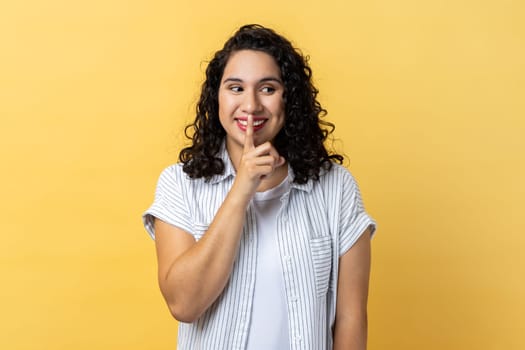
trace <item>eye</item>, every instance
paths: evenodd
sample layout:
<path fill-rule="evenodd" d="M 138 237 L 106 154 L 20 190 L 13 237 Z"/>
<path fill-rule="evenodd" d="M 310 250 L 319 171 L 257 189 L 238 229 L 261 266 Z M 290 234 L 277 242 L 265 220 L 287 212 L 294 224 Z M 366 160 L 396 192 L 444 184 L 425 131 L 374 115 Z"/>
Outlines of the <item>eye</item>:
<path fill-rule="evenodd" d="M 261 91 L 266 94 L 272 94 L 277 90 L 274 87 L 270 86 L 266 86 L 262 88 L 261 87 Z"/>
<path fill-rule="evenodd" d="M 238 93 L 243 91 L 243 88 L 241 86 L 235 85 L 231 85 L 233 86 L 229 86 L 228 89 L 233 92 Z"/>

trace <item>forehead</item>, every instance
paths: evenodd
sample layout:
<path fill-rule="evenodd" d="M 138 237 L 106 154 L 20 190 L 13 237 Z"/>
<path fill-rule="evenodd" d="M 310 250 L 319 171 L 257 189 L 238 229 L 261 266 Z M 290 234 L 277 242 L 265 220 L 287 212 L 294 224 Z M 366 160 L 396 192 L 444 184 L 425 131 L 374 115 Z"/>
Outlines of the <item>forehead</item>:
<path fill-rule="evenodd" d="M 233 53 L 230 56 L 225 67 L 223 75 L 223 79 L 234 77 L 242 79 L 254 78 L 255 79 L 262 76 L 274 76 L 279 79 L 281 77 L 280 70 L 274 58 L 265 52 L 253 50 L 241 50 Z"/>

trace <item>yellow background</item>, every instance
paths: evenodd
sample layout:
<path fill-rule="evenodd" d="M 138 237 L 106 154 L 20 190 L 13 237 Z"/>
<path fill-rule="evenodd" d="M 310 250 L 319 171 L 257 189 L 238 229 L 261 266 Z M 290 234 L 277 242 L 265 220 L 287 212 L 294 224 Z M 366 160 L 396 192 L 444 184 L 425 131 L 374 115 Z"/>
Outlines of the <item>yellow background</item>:
<path fill-rule="evenodd" d="M 413 0 L 220 2 L 216 1 L 101 1 L 31 0 L 4 2 L 0 5 L 0 136 L 2 233 L 0 237 L 0 349 L 175 349 L 176 322 L 172 320 L 157 288 L 154 245 L 141 226 L 140 214 L 150 205 L 159 171 L 175 161 L 183 139 L 181 129 L 191 119 L 206 61 L 241 24 L 255 22 L 276 28 L 310 56 L 315 79 L 330 120 L 336 123 L 337 147 L 350 157 L 349 167 L 359 181 L 368 211 L 379 221 L 379 232 L 373 242 L 373 264 L 369 309 L 369 349 L 525 349 L 525 226 L 524 222 L 525 168 L 525 7 L 521 1 L 417 1 Z"/>

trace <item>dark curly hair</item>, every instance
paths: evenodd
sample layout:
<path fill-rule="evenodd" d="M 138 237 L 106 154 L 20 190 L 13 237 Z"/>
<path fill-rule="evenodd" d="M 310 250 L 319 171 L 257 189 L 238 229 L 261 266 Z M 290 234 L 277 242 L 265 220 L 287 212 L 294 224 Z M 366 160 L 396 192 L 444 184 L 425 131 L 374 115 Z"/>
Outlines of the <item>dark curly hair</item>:
<path fill-rule="evenodd" d="M 295 49 L 287 39 L 268 28 L 256 24 L 244 25 L 227 41 L 222 49 L 216 52 L 206 69 L 206 79 L 203 84 L 200 97 L 196 109 L 196 117 L 194 123 L 185 127 L 185 135 L 192 140 L 192 145 L 183 149 L 178 156 L 183 165 L 183 170 L 192 178 L 204 178 L 208 180 L 214 175 L 223 173 L 224 165 L 218 154 L 226 133 L 219 120 L 218 92 L 225 67 L 232 53 L 242 50 L 255 50 L 267 53 L 274 58 L 280 70 L 284 86 L 285 124 L 274 139 L 273 144 L 277 151 L 288 161 L 294 172 L 294 182 L 301 184 L 306 183 L 309 179 L 318 180 L 321 168 L 330 169 L 333 161 L 342 163 L 344 156 L 337 154 L 329 154 L 324 145 L 324 141 L 335 128 L 334 124 L 321 120 L 327 113 L 316 99 L 318 92 L 312 82 L 312 71 L 308 64 L 308 59 Z"/>

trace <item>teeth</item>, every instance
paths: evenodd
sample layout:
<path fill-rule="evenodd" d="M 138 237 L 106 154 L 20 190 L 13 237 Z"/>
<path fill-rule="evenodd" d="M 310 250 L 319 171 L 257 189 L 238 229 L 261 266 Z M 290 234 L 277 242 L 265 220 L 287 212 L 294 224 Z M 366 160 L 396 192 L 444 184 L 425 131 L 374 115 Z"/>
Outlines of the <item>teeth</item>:
<path fill-rule="evenodd" d="M 258 126 L 262 125 L 265 121 L 266 120 L 256 120 L 258 121 L 254 121 L 253 124 L 254 128 L 256 126 Z M 237 120 L 241 125 L 246 126 L 248 125 L 247 120 L 243 120 L 239 119 Z"/>

